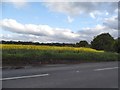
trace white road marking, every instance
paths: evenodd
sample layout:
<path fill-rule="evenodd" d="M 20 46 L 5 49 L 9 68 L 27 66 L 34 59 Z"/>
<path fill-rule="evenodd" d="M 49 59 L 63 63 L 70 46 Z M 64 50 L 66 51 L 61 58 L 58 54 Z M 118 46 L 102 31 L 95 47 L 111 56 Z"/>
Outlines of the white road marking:
<path fill-rule="evenodd" d="M 50 74 L 39 74 L 41 75 L 36 75 L 26 76 L 16 77 L 4 78 L 0 79 L 1 80 L 12 80 L 17 79 L 30 78 L 37 77 L 48 76 Z"/>
<path fill-rule="evenodd" d="M 107 70 L 113 69 L 117 69 L 119 67 L 113 67 L 111 68 L 107 68 L 95 69 L 93 70 L 96 71 Z"/>

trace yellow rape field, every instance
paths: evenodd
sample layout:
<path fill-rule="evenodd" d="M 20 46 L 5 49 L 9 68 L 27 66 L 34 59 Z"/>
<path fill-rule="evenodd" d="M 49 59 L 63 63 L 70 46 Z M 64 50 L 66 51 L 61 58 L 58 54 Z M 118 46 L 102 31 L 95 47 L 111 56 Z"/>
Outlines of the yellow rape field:
<path fill-rule="evenodd" d="M 99 51 L 91 48 L 77 47 L 71 47 L 63 46 L 65 47 L 55 46 L 48 46 L 42 45 L 44 46 L 38 45 L 40 46 L 36 45 L 22 45 L 8 44 L 0 44 L 1 47 L 0 48 L 3 49 L 20 49 L 33 50 L 46 50 L 59 51 L 76 51 L 76 52 L 80 51 L 93 52 L 105 52 L 103 51 Z"/>
<path fill-rule="evenodd" d="M 9 44 L 0 44 L 0 48 L 2 51 L 2 61 L 3 65 L 15 65 L 32 64 L 38 63 L 42 64 L 46 64 L 61 63 L 71 63 L 88 62 L 93 62 L 110 61 L 117 61 L 118 59 L 118 54 L 111 52 L 107 52 L 96 50 L 91 48 L 79 47 L 75 47 L 61 46 L 57 46 L 35 45 L 25 45 Z"/>

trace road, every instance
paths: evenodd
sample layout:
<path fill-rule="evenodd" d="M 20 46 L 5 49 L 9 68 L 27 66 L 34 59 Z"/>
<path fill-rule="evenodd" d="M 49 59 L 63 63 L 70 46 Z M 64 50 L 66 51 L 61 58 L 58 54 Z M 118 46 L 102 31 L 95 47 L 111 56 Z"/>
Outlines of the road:
<path fill-rule="evenodd" d="M 2 82 L 2 87 L 5 88 L 118 88 L 118 62 L 101 62 L 99 63 L 90 63 L 74 64 L 64 65 L 66 64 L 58 65 L 48 65 L 40 67 L 33 67 L 24 69 L 8 70 L 3 70 L 2 74 L 4 78 L 0 79 Z"/>

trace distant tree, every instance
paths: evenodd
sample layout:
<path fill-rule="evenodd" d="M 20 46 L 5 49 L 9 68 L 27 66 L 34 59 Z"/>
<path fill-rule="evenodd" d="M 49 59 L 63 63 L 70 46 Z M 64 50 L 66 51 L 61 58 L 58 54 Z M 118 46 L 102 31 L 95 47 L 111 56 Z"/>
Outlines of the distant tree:
<path fill-rule="evenodd" d="M 120 36 L 119 38 L 115 40 L 114 46 L 114 50 L 119 53 L 120 53 Z"/>
<path fill-rule="evenodd" d="M 76 42 L 76 46 L 81 47 L 88 47 L 89 45 L 87 41 L 83 40 L 84 41 L 81 41 L 77 43 Z"/>
<path fill-rule="evenodd" d="M 1 42 L 0 40 L 0 44 L 16 44 L 29 45 L 42 45 L 55 46 L 65 46 L 74 47 L 76 45 L 73 43 L 42 43 L 38 42 L 24 41 L 6 41 L 2 40 Z"/>
<path fill-rule="evenodd" d="M 113 47 L 115 42 L 114 38 L 108 33 L 104 33 L 99 35 L 95 37 L 94 38 L 92 42 L 91 40 L 91 47 L 98 50 L 112 51 L 115 50 L 113 48 L 115 47 Z"/>

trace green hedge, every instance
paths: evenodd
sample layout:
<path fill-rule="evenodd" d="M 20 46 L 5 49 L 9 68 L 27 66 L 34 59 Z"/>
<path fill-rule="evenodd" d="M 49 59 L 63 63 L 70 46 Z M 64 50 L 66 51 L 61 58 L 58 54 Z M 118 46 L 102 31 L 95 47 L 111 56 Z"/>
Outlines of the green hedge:
<path fill-rule="evenodd" d="M 3 49 L 5 50 L 2 50 L 2 61 L 3 65 L 21 65 L 25 64 L 23 65 L 30 64 L 44 64 L 49 63 L 47 64 L 52 63 L 68 63 L 79 62 L 77 63 L 82 62 L 94 62 L 111 61 L 117 61 L 118 59 L 118 55 L 117 53 L 107 52 L 87 52 L 83 51 L 79 52 L 66 51 L 64 52 L 54 51 L 46 50 L 48 51 L 34 50 L 26 50 L 18 49 L 20 50 L 15 49 L 7 50 Z"/>

